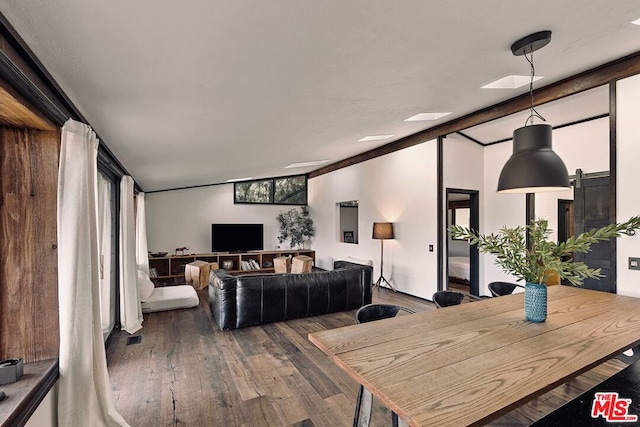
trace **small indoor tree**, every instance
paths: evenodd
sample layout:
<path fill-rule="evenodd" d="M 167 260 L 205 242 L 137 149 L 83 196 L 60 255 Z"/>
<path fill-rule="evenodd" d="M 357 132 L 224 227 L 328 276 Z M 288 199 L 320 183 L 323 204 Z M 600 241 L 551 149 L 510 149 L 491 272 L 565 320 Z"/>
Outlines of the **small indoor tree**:
<path fill-rule="evenodd" d="M 295 247 L 302 248 L 305 241 L 307 241 L 316 234 L 313 222 L 309 215 L 309 210 L 307 206 L 303 206 L 299 208 L 292 208 L 285 212 L 281 212 L 277 215 L 277 219 L 280 228 L 278 238 L 280 244 L 289 239 L 291 248 Z"/>

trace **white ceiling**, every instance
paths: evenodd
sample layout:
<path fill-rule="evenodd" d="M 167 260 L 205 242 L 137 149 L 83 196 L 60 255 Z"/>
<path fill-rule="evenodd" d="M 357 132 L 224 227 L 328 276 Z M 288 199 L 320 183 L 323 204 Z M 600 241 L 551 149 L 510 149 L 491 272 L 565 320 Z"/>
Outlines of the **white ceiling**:
<path fill-rule="evenodd" d="M 279 0 L 192 0 L 188 2 L 149 0 L 122 1 L 84 0 L 3 0 L 0 9 L 115 155 L 145 191 L 223 182 L 231 178 L 276 176 L 303 173 L 318 168 L 282 169 L 289 163 L 317 160 L 337 161 L 526 92 L 526 87 L 515 90 L 479 89 L 482 85 L 510 74 L 529 74 L 525 58 L 512 56 L 508 47 L 517 39 L 539 30 L 552 30 L 553 41 L 535 54 L 536 75 L 544 76 L 537 88 L 640 50 L 640 27 L 629 23 L 640 17 L 640 3 L 636 0 L 597 1 L 573 0 L 398 1 L 352 0 L 329 1 Z M 453 112 L 437 122 L 406 122 L 402 120 L 420 112 Z M 362 143 L 356 140 L 375 134 L 395 134 L 391 140 Z"/>

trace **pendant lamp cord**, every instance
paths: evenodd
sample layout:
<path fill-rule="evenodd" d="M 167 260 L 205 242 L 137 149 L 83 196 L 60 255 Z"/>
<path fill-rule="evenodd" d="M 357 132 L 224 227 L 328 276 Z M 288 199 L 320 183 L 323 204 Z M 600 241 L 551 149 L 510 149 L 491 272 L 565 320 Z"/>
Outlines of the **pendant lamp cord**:
<path fill-rule="evenodd" d="M 533 83 L 535 75 L 535 71 L 533 59 L 533 51 L 530 52 L 531 59 L 527 55 L 526 50 L 524 54 L 525 59 L 529 62 L 530 66 L 530 84 L 529 88 L 530 102 L 530 115 L 525 122 L 525 127 L 529 121 L 532 126 L 534 123 L 534 118 L 536 117 L 543 121 L 546 121 L 546 119 L 540 115 L 534 107 Z"/>

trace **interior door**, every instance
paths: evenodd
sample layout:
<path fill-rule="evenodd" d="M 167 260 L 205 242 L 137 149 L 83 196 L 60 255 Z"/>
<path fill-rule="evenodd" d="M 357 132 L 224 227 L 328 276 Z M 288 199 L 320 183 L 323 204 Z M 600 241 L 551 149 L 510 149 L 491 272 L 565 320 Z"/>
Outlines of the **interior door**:
<path fill-rule="evenodd" d="M 609 213 L 610 209 L 609 177 L 580 179 L 574 191 L 574 233 L 578 235 L 585 231 L 599 228 L 610 223 Z M 590 268 L 600 268 L 603 276 L 600 280 L 588 279 L 584 280 L 584 288 L 615 293 L 615 239 L 607 241 L 602 241 L 592 246 L 592 250 L 586 254 L 574 254 L 574 260 L 585 262 Z"/>

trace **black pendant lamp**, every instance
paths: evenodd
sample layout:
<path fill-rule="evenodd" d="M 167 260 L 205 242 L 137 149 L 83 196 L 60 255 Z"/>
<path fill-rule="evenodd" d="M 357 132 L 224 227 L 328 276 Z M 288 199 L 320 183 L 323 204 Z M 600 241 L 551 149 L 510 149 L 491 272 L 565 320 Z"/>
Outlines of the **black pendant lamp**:
<path fill-rule="evenodd" d="M 531 67 L 531 79 L 529 92 L 531 101 L 530 112 L 524 127 L 517 129 L 513 132 L 513 153 L 503 168 L 499 178 L 497 192 L 502 193 L 532 193 L 564 190 L 570 187 L 567 169 L 562 160 L 552 149 L 552 126 L 544 124 L 533 125 L 534 116 L 544 121 L 544 118 L 538 114 L 533 105 L 533 82 L 535 74 L 533 63 L 533 52 L 548 44 L 551 39 L 551 31 L 542 31 L 520 39 L 511 46 L 512 53 L 517 56 L 525 56 Z"/>

